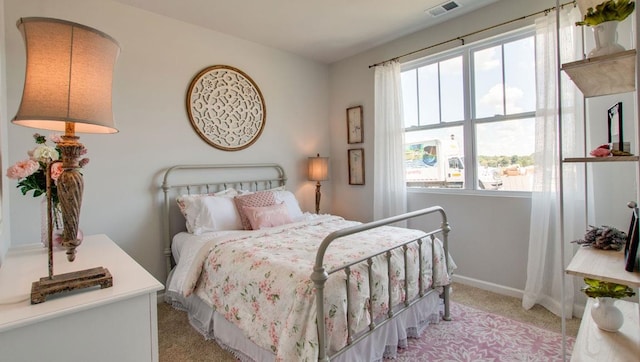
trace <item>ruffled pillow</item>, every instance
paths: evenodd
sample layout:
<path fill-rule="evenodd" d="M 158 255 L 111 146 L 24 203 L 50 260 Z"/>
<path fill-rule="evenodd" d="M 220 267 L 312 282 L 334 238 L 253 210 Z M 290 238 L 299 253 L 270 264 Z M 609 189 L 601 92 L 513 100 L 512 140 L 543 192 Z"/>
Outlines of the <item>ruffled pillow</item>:
<path fill-rule="evenodd" d="M 201 194 L 185 194 L 178 197 L 176 201 L 180 211 L 184 217 L 187 231 L 190 233 L 194 232 L 196 220 L 202 211 L 202 204 L 199 200 L 205 197 L 217 196 L 222 197 L 232 198 L 239 193 L 233 188 L 230 188 L 225 190 L 213 193 Z"/>
<path fill-rule="evenodd" d="M 275 204 L 275 205 L 260 207 L 255 207 L 245 206 L 244 209 L 246 216 L 250 223 L 252 229 L 255 230 L 287 224 L 292 222 L 292 220 L 289 216 L 289 212 L 285 203 Z"/>

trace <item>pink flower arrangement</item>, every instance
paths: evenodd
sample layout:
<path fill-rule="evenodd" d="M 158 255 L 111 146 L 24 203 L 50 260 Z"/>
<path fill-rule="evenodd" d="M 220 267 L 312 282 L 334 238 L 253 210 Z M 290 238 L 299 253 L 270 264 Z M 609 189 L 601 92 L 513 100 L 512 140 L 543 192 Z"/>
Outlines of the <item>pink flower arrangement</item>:
<path fill-rule="evenodd" d="M 20 161 L 8 168 L 6 174 L 8 178 L 19 180 L 17 186 L 24 196 L 30 191 L 33 191 L 33 197 L 38 197 L 46 193 L 46 169 L 50 163 L 60 158 L 60 150 L 57 145 L 61 140 L 60 135 L 54 134 L 50 135 L 49 139 L 55 146 L 51 146 L 47 145 L 47 138 L 37 133 L 33 135 L 37 147 L 27 152 L 29 158 L 25 160 Z M 56 182 L 62 172 L 62 162 L 57 162 L 52 165 L 51 170 L 51 177 L 54 182 L 52 186 L 52 199 L 55 205 L 59 202 L 57 191 Z M 86 166 L 89 162 L 89 158 L 84 158 L 79 161 L 80 167 Z M 83 155 L 87 153 L 87 149 L 83 149 L 81 153 Z"/>

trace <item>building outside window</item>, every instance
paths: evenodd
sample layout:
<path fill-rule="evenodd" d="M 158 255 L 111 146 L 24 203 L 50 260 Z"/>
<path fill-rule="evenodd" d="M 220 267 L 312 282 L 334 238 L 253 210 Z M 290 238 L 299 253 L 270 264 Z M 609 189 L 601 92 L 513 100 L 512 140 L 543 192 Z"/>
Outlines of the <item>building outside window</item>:
<path fill-rule="evenodd" d="M 536 98 L 534 32 L 530 27 L 511 33 L 404 64 L 402 69 L 403 104 L 405 128 L 405 170 L 408 187 L 478 190 L 531 191 L 534 167 L 533 158 L 535 135 L 534 131 Z"/>

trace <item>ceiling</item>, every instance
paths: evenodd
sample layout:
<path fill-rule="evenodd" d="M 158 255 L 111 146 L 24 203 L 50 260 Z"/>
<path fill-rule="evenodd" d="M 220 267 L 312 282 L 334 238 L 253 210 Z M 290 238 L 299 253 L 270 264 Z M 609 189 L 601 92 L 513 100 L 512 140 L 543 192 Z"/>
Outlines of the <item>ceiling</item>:
<path fill-rule="evenodd" d="M 267 46 L 279 49 L 327 64 L 352 56 L 403 36 L 472 11 L 499 0 L 225 0 L 115 0 L 115 1 Z M 437 17 L 430 16 L 428 10 L 450 2 L 454 1 L 460 6 Z"/>

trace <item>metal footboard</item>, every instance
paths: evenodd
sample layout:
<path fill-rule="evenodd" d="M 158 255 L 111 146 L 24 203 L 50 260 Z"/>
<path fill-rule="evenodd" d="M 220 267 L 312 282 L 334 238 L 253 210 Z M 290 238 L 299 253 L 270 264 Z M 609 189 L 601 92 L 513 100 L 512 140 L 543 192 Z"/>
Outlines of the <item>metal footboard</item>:
<path fill-rule="evenodd" d="M 318 332 L 318 346 L 319 350 L 318 361 L 329 361 L 325 321 L 324 286 L 330 275 L 336 272 L 342 271 L 346 274 L 347 302 L 347 324 L 348 336 L 347 345 L 332 356 L 332 358 L 344 352 L 359 341 L 365 338 L 376 330 L 432 292 L 433 290 L 424 291 L 423 280 L 424 267 L 421 244 L 423 239 L 427 237 L 431 238 L 432 252 L 432 258 L 435 257 L 434 244 L 435 235 L 441 233 L 445 256 L 446 270 L 449 271 L 448 234 L 450 230 L 446 214 L 442 207 L 436 206 L 420 210 L 347 228 L 333 232 L 324 238 L 316 254 L 314 269 L 311 277 L 316 289 L 317 326 Z M 350 300 L 349 289 L 350 268 L 355 265 L 364 262 L 368 263 L 369 277 L 368 281 L 370 293 L 373 293 L 372 266 L 374 257 L 385 256 L 387 261 L 388 278 L 391 279 L 391 265 L 390 261 L 393 250 L 403 249 L 405 273 L 405 281 L 404 285 L 405 299 L 402 306 L 392 306 L 391 282 L 389 282 L 389 309 L 387 315 L 381 320 L 375 320 L 373 313 L 373 308 L 369 308 L 370 318 L 369 330 L 362 335 L 352 336 L 349 318 L 349 306 Z M 364 231 L 425 215 L 439 213 L 441 217 L 441 227 L 428 232 L 418 239 L 409 240 L 389 249 L 384 250 L 329 271 L 325 270 L 323 260 L 327 249 L 331 243 L 337 239 Z M 420 262 L 418 274 L 419 292 L 415 298 L 408 300 L 409 290 L 407 271 L 407 250 L 410 243 L 418 243 L 419 257 Z M 443 298 L 444 302 L 444 314 L 443 319 L 450 320 L 449 297 L 449 286 L 444 286 Z M 432 269 L 436 264 L 432 262 Z"/>

